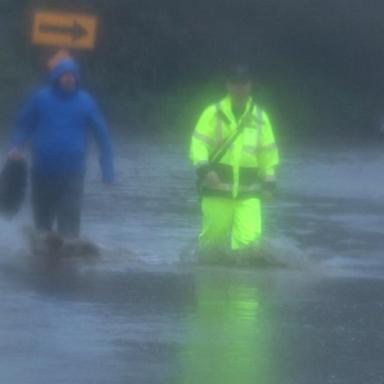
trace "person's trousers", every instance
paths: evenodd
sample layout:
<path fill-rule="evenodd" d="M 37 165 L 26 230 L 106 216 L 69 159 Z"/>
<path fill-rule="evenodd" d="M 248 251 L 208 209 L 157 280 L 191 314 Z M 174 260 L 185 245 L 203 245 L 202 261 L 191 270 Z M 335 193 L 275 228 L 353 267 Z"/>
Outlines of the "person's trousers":
<path fill-rule="evenodd" d="M 37 230 L 46 231 L 52 231 L 56 222 L 58 232 L 66 237 L 78 237 L 80 230 L 80 221 L 84 179 L 83 175 L 73 175 L 62 177 L 54 177 L 43 175 L 33 172 L 31 181 L 32 193 L 32 201 L 34 220 L 35 226 Z"/>
<path fill-rule="evenodd" d="M 260 199 L 256 198 L 236 199 L 217 197 L 204 197 L 202 200 L 202 212 L 203 218 L 202 231 L 199 238 L 199 248 L 204 252 L 229 248 L 233 251 L 240 251 L 256 244 L 260 238 L 262 230 L 261 205 Z"/>

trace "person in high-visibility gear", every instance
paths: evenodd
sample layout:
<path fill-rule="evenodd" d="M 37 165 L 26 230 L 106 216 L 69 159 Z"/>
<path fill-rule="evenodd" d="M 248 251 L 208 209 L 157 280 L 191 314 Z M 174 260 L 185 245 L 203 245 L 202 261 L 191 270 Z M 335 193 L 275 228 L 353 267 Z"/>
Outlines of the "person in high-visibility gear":
<path fill-rule="evenodd" d="M 276 180 L 275 173 L 280 160 L 269 116 L 254 101 L 251 95 L 253 85 L 250 70 L 244 66 L 235 66 L 228 72 L 226 85 L 228 94 L 223 100 L 206 108 L 200 117 L 193 133 L 190 150 L 190 157 L 198 175 L 203 219 L 202 228 L 199 238 L 199 256 L 204 262 L 216 261 L 226 255 L 223 248 L 231 250 L 230 255 L 236 255 L 228 260 L 238 261 L 246 260 L 248 256 L 256 255 L 260 238 L 262 233 L 261 196 L 274 193 Z"/>

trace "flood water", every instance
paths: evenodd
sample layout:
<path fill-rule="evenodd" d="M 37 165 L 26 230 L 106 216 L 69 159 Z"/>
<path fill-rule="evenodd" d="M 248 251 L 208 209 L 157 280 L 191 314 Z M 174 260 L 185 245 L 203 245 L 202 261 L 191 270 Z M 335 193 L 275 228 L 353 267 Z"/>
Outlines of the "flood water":
<path fill-rule="evenodd" d="M 259 270 L 200 266 L 179 261 L 194 240 L 199 228 L 199 208 L 194 189 L 194 175 L 188 163 L 186 147 L 135 140 L 117 144 L 117 183 L 110 188 L 100 184 L 96 156 L 90 157 L 84 205 L 83 233 L 103 247 L 103 259 L 92 265 L 65 265 L 58 270 L 48 271 L 33 262 L 22 234 L 22 227 L 30 222 L 29 203 L 13 221 L 0 220 L 0 383 L 15 384 L 68 383 L 200 384 L 378 384 L 384 382 L 384 260 L 383 256 L 384 242 L 384 155 L 380 146 L 302 148 L 283 152 L 279 198 L 265 206 L 265 233 L 280 253 L 277 257 L 290 260 L 290 267 Z"/>

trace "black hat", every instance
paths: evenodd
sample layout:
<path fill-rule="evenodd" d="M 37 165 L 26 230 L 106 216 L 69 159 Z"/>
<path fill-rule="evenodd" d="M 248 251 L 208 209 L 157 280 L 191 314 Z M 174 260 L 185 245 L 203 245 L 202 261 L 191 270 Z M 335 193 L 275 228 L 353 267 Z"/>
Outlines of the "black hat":
<path fill-rule="evenodd" d="M 246 65 L 239 64 L 237 65 L 231 66 L 227 72 L 227 76 L 226 77 L 227 81 L 234 83 L 246 83 L 252 80 L 252 75 L 250 69 Z"/>

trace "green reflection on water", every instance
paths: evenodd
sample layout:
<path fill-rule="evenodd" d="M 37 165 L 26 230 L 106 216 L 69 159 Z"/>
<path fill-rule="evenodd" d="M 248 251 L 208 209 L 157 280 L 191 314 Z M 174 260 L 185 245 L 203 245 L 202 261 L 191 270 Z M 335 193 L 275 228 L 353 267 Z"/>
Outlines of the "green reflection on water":
<path fill-rule="evenodd" d="M 188 317 L 188 326 L 187 339 L 183 355 L 182 383 L 187 384 L 232 384 L 236 383 L 243 384 L 253 383 L 268 384 L 278 382 L 274 350 L 273 319 L 263 293 L 268 288 L 255 282 L 224 273 L 215 276 L 210 273 L 201 273 L 196 278 L 196 301 Z"/>

